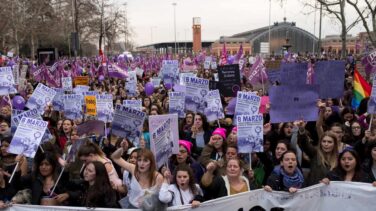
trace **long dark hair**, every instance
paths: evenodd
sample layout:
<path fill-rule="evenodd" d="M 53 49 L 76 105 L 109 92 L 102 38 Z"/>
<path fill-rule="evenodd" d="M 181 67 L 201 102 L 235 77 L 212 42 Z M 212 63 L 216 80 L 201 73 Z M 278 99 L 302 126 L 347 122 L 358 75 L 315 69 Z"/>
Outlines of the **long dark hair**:
<path fill-rule="evenodd" d="M 63 119 L 62 123 L 60 128 L 58 128 L 59 134 L 61 136 L 66 136 L 66 135 L 63 130 L 63 125 L 65 121 L 69 121 L 71 123 L 72 127 L 73 130 L 74 121 L 73 123 L 73 120 L 69 119 Z"/>
<path fill-rule="evenodd" d="M 349 148 L 344 150 L 338 155 L 337 167 L 333 170 L 337 173 L 341 180 L 345 180 L 344 179 L 346 175 L 346 171 L 343 168 L 341 164 L 341 159 L 347 151 L 348 152 L 355 158 L 356 162 L 355 171 L 352 181 L 361 181 L 363 175 L 362 174 L 361 164 L 359 155 L 358 154 L 354 149 Z"/>
<path fill-rule="evenodd" d="M 41 153 L 40 155 L 35 157 L 34 162 L 35 166 L 35 170 L 34 170 L 32 175 L 34 179 L 39 178 L 43 178 L 43 177 L 40 173 L 40 172 L 39 168 L 41 164 L 45 159 L 52 167 L 53 180 L 56 182 L 57 179 L 59 174 L 60 166 L 56 155 L 48 151 L 44 152 L 46 153 Z"/>
<path fill-rule="evenodd" d="M 104 152 L 99 148 L 99 146 L 88 139 L 86 139 L 84 144 L 80 146 L 77 153 L 77 157 L 85 156 L 89 156 L 91 154 L 98 155 L 102 157 L 106 157 Z"/>
<path fill-rule="evenodd" d="M 176 176 L 177 178 L 177 172 L 179 171 L 183 171 L 188 173 L 189 179 L 189 187 L 193 194 L 196 195 L 198 194 L 198 191 L 195 182 L 195 178 L 193 174 L 193 171 L 188 165 L 184 164 L 179 164 L 176 168 L 174 172 L 174 174 L 172 184 L 176 184 L 177 188 L 178 186 L 177 181 Z"/>
<path fill-rule="evenodd" d="M 105 167 L 104 164 L 98 161 L 92 161 L 87 164 L 85 168 L 91 164 L 93 164 L 95 169 L 95 180 L 93 185 L 88 188 L 86 197 L 85 201 L 85 205 L 88 207 L 96 207 L 96 204 L 97 206 L 99 200 L 104 200 L 100 198 L 104 196 L 108 197 L 112 195 L 110 194 L 113 190 Z"/>

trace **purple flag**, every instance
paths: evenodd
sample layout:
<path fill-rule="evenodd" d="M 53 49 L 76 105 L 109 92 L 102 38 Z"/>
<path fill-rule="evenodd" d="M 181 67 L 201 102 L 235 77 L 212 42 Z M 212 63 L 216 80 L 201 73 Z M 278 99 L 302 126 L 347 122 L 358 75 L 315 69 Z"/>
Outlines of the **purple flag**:
<path fill-rule="evenodd" d="M 115 64 L 109 64 L 108 67 L 108 76 L 111 77 L 125 79 L 127 77 L 128 73 L 124 70 L 119 67 Z"/>
<path fill-rule="evenodd" d="M 311 63 L 313 62 L 309 62 L 308 64 L 307 75 L 306 84 L 313 84 L 314 67 L 314 64 Z"/>
<path fill-rule="evenodd" d="M 374 51 L 370 53 L 364 57 L 362 59 L 362 63 L 365 67 L 365 71 L 367 76 L 368 76 L 372 73 L 376 71 L 376 50 L 374 50 Z"/>
<path fill-rule="evenodd" d="M 265 83 L 268 79 L 267 73 L 266 72 L 266 68 L 262 59 L 260 56 L 257 56 L 255 63 L 253 64 L 251 69 L 247 77 L 248 81 L 252 84 L 257 83 Z"/>

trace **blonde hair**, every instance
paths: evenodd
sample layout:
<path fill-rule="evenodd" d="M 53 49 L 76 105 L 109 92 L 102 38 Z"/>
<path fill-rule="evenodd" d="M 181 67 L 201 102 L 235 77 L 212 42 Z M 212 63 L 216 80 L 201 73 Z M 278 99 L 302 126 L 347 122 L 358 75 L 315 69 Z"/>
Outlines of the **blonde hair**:
<path fill-rule="evenodd" d="M 338 153 L 338 141 L 334 133 L 333 133 L 329 131 L 325 132 L 323 136 L 319 142 L 319 146 L 317 150 L 318 156 L 318 160 L 323 166 L 328 167 L 329 167 L 330 170 L 332 170 L 336 167 L 337 163 Z M 333 149 L 331 152 L 327 153 L 323 152 L 322 147 L 322 141 L 324 138 L 325 137 L 329 137 L 333 139 L 334 145 Z"/>

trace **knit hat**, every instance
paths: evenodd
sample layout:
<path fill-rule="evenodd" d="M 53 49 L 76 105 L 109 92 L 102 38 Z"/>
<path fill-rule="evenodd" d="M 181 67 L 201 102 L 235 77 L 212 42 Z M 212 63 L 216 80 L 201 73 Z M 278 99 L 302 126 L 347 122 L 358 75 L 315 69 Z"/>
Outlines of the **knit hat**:
<path fill-rule="evenodd" d="M 212 134 L 213 135 L 220 135 L 225 141 L 226 139 L 226 129 L 224 128 L 216 128 Z"/>
<path fill-rule="evenodd" d="M 232 132 L 233 132 L 237 133 L 238 129 L 236 126 L 232 128 Z"/>
<path fill-rule="evenodd" d="M 187 151 L 190 155 L 191 153 L 192 143 L 186 140 L 179 140 L 179 146 L 183 146 Z"/>

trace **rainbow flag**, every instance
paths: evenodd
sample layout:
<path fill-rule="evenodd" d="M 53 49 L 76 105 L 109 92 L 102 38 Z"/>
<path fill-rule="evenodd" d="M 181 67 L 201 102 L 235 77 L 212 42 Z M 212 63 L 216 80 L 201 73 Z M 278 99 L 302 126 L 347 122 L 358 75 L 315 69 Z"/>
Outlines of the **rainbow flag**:
<path fill-rule="evenodd" d="M 358 108 L 359 105 L 362 99 L 363 99 L 370 96 L 372 88 L 361 75 L 356 68 L 354 71 L 353 87 L 354 85 L 353 93 L 354 95 L 352 99 L 352 106 L 354 109 Z"/>

